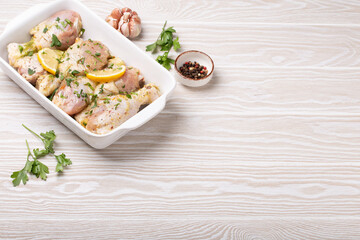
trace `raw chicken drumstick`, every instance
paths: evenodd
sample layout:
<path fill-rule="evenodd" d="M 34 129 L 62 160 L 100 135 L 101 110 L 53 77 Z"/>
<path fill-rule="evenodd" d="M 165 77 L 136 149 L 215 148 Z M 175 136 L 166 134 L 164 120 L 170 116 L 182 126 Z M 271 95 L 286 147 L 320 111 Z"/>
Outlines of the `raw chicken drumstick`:
<path fill-rule="evenodd" d="M 149 104 L 156 100 L 160 95 L 160 91 L 155 85 L 151 84 L 146 84 L 143 88 L 129 96 L 121 95 L 114 95 L 97 101 L 97 106 L 90 105 L 79 114 L 75 115 L 75 119 L 83 126 L 90 131 L 97 134 L 105 134 L 109 132 L 113 129 L 119 126 L 137 113 L 142 105 Z"/>

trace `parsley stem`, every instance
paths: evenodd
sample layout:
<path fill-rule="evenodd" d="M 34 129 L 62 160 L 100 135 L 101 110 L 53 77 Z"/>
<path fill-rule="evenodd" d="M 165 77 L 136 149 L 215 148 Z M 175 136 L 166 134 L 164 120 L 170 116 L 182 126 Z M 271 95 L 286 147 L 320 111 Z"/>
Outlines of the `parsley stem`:
<path fill-rule="evenodd" d="M 29 147 L 28 141 L 26 139 L 26 145 L 28 150 L 27 161 L 28 163 L 29 160 L 30 155 L 35 161 L 37 159 L 33 156 Z"/>
<path fill-rule="evenodd" d="M 23 124 L 21 125 L 28 130 L 28 131 L 32 133 L 40 139 L 43 140 L 43 138 L 27 127 Z M 28 148 L 29 150 L 29 147 Z"/>

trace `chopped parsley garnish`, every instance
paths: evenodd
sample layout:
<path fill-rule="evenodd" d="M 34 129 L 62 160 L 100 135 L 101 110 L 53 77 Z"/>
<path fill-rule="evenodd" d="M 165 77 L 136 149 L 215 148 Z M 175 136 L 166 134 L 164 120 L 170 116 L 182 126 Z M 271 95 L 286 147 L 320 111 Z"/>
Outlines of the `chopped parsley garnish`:
<path fill-rule="evenodd" d="M 61 92 L 60 97 L 60 98 L 65 99 L 69 98 L 68 97 L 63 95 Z"/>
<path fill-rule="evenodd" d="M 57 90 L 59 89 L 57 87 L 49 97 L 49 100 L 52 101 L 54 96 L 55 95 Z"/>
<path fill-rule="evenodd" d="M 108 67 L 108 68 L 112 69 L 114 65 L 114 63 L 111 63 Z"/>
<path fill-rule="evenodd" d="M 28 73 L 30 76 L 34 74 L 35 72 L 33 69 L 29 68 L 28 69 Z"/>
<path fill-rule="evenodd" d="M 57 16 L 56 21 L 59 22 L 60 20 L 59 16 L 58 18 Z"/>
<path fill-rule="evenodd" d="M 110 100 L 109 98 L 104 98 L 104 103 L 107 104 L 111 101 Z"/>
<path fill-rule="evenodd" d="M 49 30 L 48 29 L 46 26 L 43 30 L 43 33 L 45 33 Z"/>
<path fill-rule="evenodd" d="M 69 24 L 63 21 L 64 22 L 61 22 L 62 25 L 65 29 L 67 26 Z"/>
<path fill-rule="evenodd" d="M 61 47 L 62 44 L 61 43 L 58 39 L 56 35 L 54 34 L 52 34 L 52 41 L 50 46 L 53 47 L 53 46 L 60 47 Z"/>
<path fill-rule="evenodd" d="M 115 110 L 117 110 L 117 106 L 118 107 L 120 103 L 117 103 L 115 106 Z"/>
<path fill-rule="evenodd" d="M 94 108 L 97 107 L 97 98 L 98 98 L 97 94 L 93 94 L 91 100 L 92 101 L 94 101 L 94 105 L 90 108 Z"/>
<path fill-rule="evenodd" d="M 132 99 L 131 95 L 130 94 L 126 94 L 126 97 L 130 99 Z"/>
<path fill-rule="evenodd" d="M 99 94 L 102 94 L 103 93 L 103 89 L 104 85 L 103 83 L 100 88 Z"/>
<path fill-rule="evenodd" d="M 20 45 L 18 46 L 20 53 L 22 53 L 24 48 L 22 47 L 24 46 Z"/>
<path fill-rule="evenodd" d="M 79 36 L 82 36 L 84 34 L 85 30 L 83 27 L 80 32 Z M 85 45 L 85 44 L 84 43 L 84 45 Z"/>
<path fill-rule="evenodd" d="M 101 53 L 95 53 L 95 56 L 101 56 Z"/>
<path fill-rule="evenodd" d="M 70 87 L 71 86 L 71 82 L 74 81 L 72 78 L 66 78 L 65 81 L 66 81 L 66 85 Z"/>
<path fill-rule="evenodd" d="M 94 89 L 92 85 L 91 86 L 90 82 L 87 82 L 85 85 L 89 87 L 90 89 L 94 91 Z"/>
<path fill-rule="evenodd" d="M 33 56 L 34 52 L 33 51 L 29 51 L 27 54 L 27 56 Z"/>
<path fill-rule="evenodd" d="M 77 62 L 82 64 L 83 65 L 85 60 L 84 56 L 83 58 L 79 59 Z"/>
<path fill-rule="evenodd" d="M 70 73 L 73 75 L 80 73 L 79 71 L 75 70 L 74 70 Z"/>
<path fill-rule="evenodd" d="M 72 25 L 72 23 L 69 19 L 65 19 L 65 22 L 70 25 Z"/>

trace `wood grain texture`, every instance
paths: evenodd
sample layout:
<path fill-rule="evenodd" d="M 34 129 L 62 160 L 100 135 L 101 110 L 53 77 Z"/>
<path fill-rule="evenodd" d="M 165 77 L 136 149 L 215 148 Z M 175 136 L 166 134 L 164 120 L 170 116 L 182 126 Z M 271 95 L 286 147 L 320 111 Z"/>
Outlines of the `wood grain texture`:
<path fill-rule="evenodd" d="M 143 33 L 133 42 L 142 49 L 156 39 L 165 20 L 177 30 L 183 50 L 196 49 L 203 50 L 212 56 L 216 65 L 214 78 L 208 85 L 198 89 L 187 88 L 179 84 L 163 112 L 142 127 L 131 132 L 108 148 L 101 151 L 91 148 L 42 108 L 4 74 L 0 71 L 0 239 L 279 239 L 360 239 L 360 76 L 360 1 L 297 1 L 199 1 L 136 1 L 88 0 L 83 3 L 103 18 L 116 6 L 130 6 L 139 13 L 143 22 Z M 35 148 L 42 145 L 21 127 L 22 122 L 38 132 L 53 129 L 57 134 L 56 149 L 58 153 L 64 152 L 74 161 L 64 174 L 54 174 L 55 160 L 50 157 L 44 159 L 51 171 L 46 183 L 32 177 L 26 186 L 12 187 L 10 174 L 24 166 L 26 154 L 25 139 Z M 0 1 L 0 32 L 4 29 L 8 21 L 35 3 L 48 2 L 44 0 L 29 1 L 15 0 L 10 2 Z M 177 53 L 171 51 L 171 56 L 176 57 Z"/>
<path fill-rule="evenodd" d="M 36 239 L 98 239 L 99 234 L 104 239 L 147 239 L 151 240 L 164 239 L 207 239 L 211 240 L 224 239 L 243 239 L 248 240 L 252 239 L 267 240 L 290 239 L 308 240 L 339 239 L 348 240 L 355 239 L 360 237 L 360 232 L 358 226 L 351 221 L 344 219 L 335 221 L 326 219 L 321 222 L 314 220 L 307 220 L 299 221 L 291 219 L 269 220 L 248 220 L 226 221 L 217 220 L 211 221 L 207 220 L 201 221 L 188 220 L 176 221 L 169 220 L 165 221 L 108 221 L 104 220 L 90 221 L 85 219 L 77 221 L 73 220 L 67 221 L 66 225 L 59 227 L 56 221 L 46 220 L 41 220 L 36 223 L 25 221 L 21 221 L 21 226 L 14 226 L 6 221 L 0 221 L 0 231 L 6 232 L 3 238 L 13 238 L 17 236 L 17 231 L 23 231 L 24 227 L 29 230 L 24 231 L 29 235 L 22 239 L 33 239 L 31 236 L 34 231 L 40 231 L 44 234 Z M 352 229 L 349 233 L 349 228 Z"/>

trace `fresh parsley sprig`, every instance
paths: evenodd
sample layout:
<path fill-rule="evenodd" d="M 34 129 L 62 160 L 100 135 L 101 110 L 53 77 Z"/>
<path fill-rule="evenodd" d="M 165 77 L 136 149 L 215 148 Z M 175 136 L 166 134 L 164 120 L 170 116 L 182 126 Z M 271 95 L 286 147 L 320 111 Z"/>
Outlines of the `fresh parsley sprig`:
<path fill-rule="evenodd" d="M 38 134 L 33 131 L 27 127 L 23 124 L 21 125 L 34 135 L 40 139 L 43 143 L 45 148 L 40 150 L 39 148 L 33 149 L 33 153 L 31 152 L 27 139 L 26 144 L 28 151 L 26 162 L 24 168 L 19 171 L 13 172 L 11 176 L 13 184 L 16 188 L 22 181 L 24 186 L 29 179 L 27 174 L 32 174 L 39 178 L 39 177 L 43 180 L 47 180 L 47 175 L 49 172 L 49 168 L 44 164 L 37 159 L 44 157 L 49 154 L 55 154 L 54 147 L 54 142 L 56 138 L 56 134 L 53 130 L 43 133 Z M 58 172 L 62 172 L 66 166 L 73 164 L 70 159 L 66 158 L 66 155 L 63 153 L 59 155 L 54 155 L 57 161 L 57 165 L 55 171 Z M 33 160 L 31 162 L 30 156 Z"/>
<path fill-rule="evenodd" d="M 167 21 L 166 21 L 158 38 L 155 42 L 147 46 L 146 47 L 146 51 L 150 51 L 153 53 L 157 52 L 157 51 L 160 46 L 160 51 L 164 51 L 164 54 L 157 57 L 156 61 L 169 70 L 172 66 L 169 64 L 174 64 L 174 60 L 168 57 L 168 55 L 172 47 L 173 47 L 175 51 L 176 51 L 181 48 L 181 46 L 179 42 L 179 37 L 174 38 L 174 33 L 176 33 L 176 30 L 172 27 L 166 28 Z"/>
<path fill-rule="evenodd" d="M 47 175 L 49 172 L 49 170 L 47 166 L 41 162 L 32 154 L 28 143 L 26 139 L 26 144 L 28 151 L 27 160 L 23 169 L 19 171 L 13 172 L 12 176 L 10 177 L 15 179 L 12 181 L 14 186 L 18 186 L 22 181 L 24 185 L 25 185 L 28 180 L 28 173 L 34 174 L 37 178 L 41 177 L 41 179 L 45 180 L 47 179 Z M 30 156 L 33 160 L 34 161 L 30 161 Z"/>

